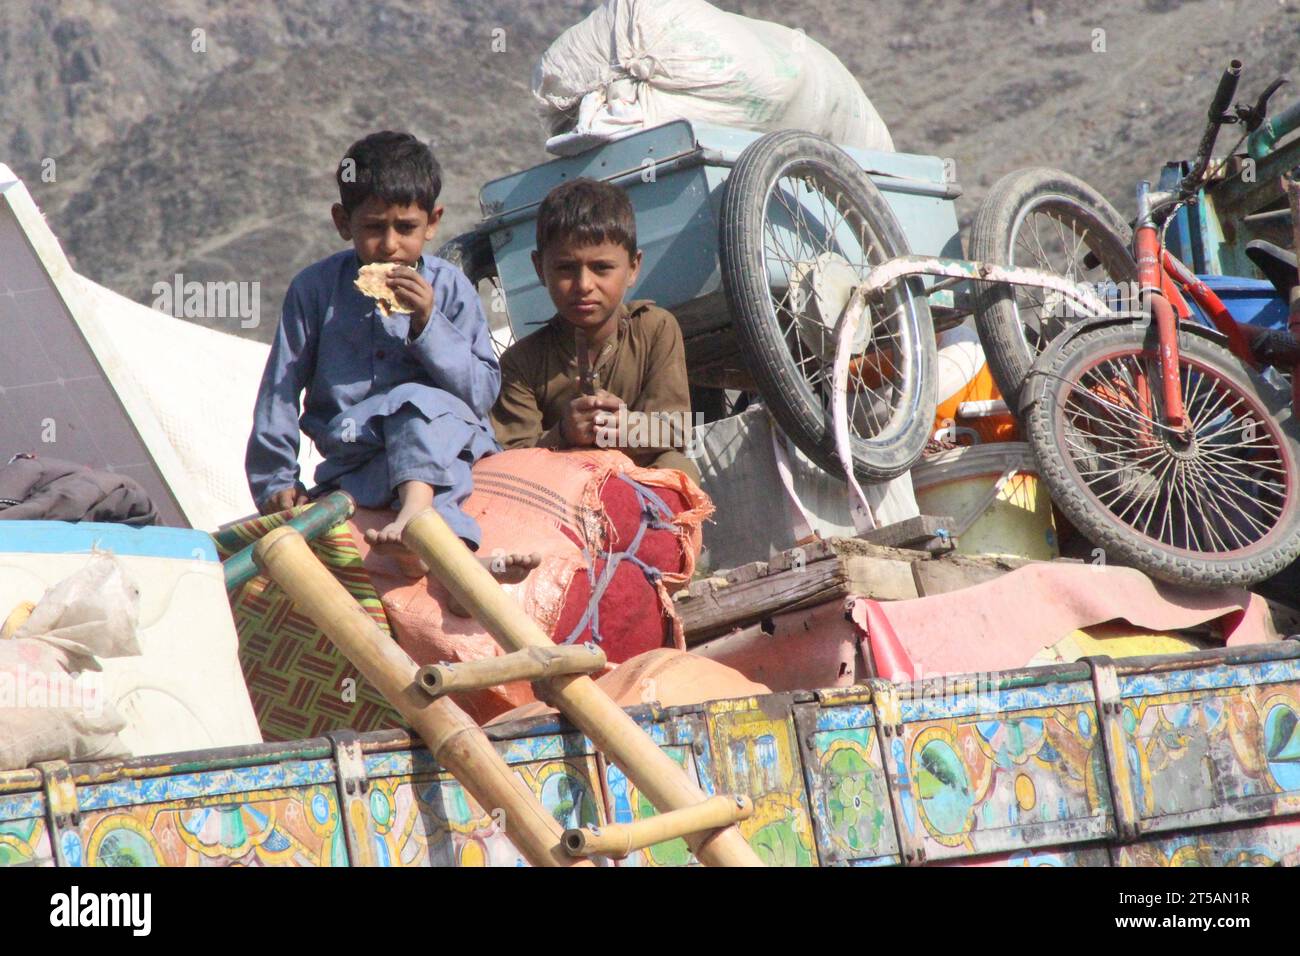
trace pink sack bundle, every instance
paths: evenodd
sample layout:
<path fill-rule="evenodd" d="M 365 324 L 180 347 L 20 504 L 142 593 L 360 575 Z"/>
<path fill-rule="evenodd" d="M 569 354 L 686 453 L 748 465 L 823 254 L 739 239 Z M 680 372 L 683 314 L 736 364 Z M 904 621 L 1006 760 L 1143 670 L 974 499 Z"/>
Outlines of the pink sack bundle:
<path fill-rule="evenodd" d="M 464 508 L 483 530 L 480 557 L 500 552 L 540 554 L 542 564 L 522 583 L 504 587 L 556 643 L 597 641 L 612 665 L 670 642 L 683 647 L 680 624 L 673 613 L 671 594 L 691 579 L 701 545 L 701 524 L 714 510 L 707 496 L 684 474 L 676 470 L 639 468 L 619 451 L 518 449 L 483 458 L 474 466 L 474 489 Z M 447 592 L 437 580 L 405 576 L 394 558 L 369 550 L 361 533 L 353 534 L 401 646 L 418 664 L 469 661 L 503 654 L 495 640 L 474 620 L 447 612 Z M 529 684 L 515 683 L 456 698 L 480 723 L 534 698 Z M 353 520 L 355 532 L 384 525 L 391 519 L 391 512 L 361 510 Z"/>

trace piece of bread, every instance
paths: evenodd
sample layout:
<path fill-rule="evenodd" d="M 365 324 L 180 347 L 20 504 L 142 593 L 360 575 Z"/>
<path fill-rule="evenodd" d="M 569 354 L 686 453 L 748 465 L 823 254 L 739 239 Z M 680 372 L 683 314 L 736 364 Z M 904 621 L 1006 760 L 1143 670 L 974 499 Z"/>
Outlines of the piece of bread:
<path fill-rule="evenodd" d="M 399 303 L 386 281 L 388 274 L 399 264 L 388 262 L 363 265 L 354 284 L 356 288 L 364 294 L 377 300 L 379 310 L 382 316 L 387 317 L 392 313 L 410 314 L 410 310 Z"/>

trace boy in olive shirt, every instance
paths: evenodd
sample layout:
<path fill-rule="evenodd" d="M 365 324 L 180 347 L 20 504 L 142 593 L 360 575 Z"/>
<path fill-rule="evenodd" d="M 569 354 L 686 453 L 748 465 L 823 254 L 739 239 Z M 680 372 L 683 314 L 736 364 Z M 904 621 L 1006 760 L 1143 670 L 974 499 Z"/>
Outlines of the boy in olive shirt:
<path fill-rule="evenodd" d="M 501 357 L 502 389 L 490 415 L 498 443 L 504 448 L 617 447 L 641 466 L 679 469 L 698 483 L 699 471 L 683 452 L 689 443 L 690 405 L 683 340 L 675 317 L 647 300 L 624 303 L 624 296 L 638 276 L 642 255 L 637 247 L 634 211 L 627 195 L 615 185 L 577 178 L 552 189 L 539 208 L 534 265 L 558 312 L 545 326 L 511 346 Z M 579 347 L 588 353 L 584 364 Z"/>

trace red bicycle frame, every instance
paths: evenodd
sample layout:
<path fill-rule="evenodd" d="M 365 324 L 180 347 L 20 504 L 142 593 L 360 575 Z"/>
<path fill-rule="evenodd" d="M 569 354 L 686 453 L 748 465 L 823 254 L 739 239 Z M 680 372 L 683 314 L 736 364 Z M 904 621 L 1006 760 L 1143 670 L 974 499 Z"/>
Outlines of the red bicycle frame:
<path fill-rule="evenodd" d="M 1138 223 L 1134 235 L 1134 252 L 1138 267 L 1141 303 L 1156 323 L 1162 384 L 1168 423 L 1185 441 L 1189 436 L 1179 374 L 1178 322 L 1192 317 L 1183 293 L 1187 294 L 1225 337 L 1230 351 L 1249 367 L 1259 370 L 1258 354 L 1267 354 L 1275 364 L 1279 356 L 1275 344 L 1259 342 L 1268 330 L 1239 324 L 1212 290 L 1160 244 L 1158 227 L 1152 217 L 1150 185 L 1143 181 L 1138 190 Z M 1238 106 L 1229 114 L 1243 64 L 1235 58 L 1222 76 L 1208 113 L 1208 122 L 1191 172 L 1182 179 L 1175 194 L 1161 194 L 1162 206 L 1171 201 L 1186 202 L 1204 188 L 1215 141 L 1223 123 L 1245 122 L 1249 131 L 1254 131 L 1266 115 L 1267 100 L 1283 81 L 1272 83 L 1252 107 Z M 1300 353 L 1295 344 L 1300 335 L 1300 299 L 1293 292 L 1288 325 L 1292 340 L 1281 352 L 1295 363 L 1292 373 L 1292 397 L 1294 410 L 1300 411 Z M 1291 208 L 1294 238 L 1300 251 L 1300 183 L 1287 174 L 1282 176 L 1283 191 Z M 1261 353 L 1254 348 L 1261 343 L 1275 346 Z"/>
<path fill-rule="evenodd" d="M 1166 274 L 1162 267 L 1158 232 L 1153 223 L 1145 222 L 1135 230 L 1134 245 L 1142 304 L 1156 322 L 1159 347 L 1159 356 L 1165 414 L 1168 425 L 1182 434 L 1186 434 L 1187 426 L 1179 368 L 1179 355 L 1177 331 L 1179 316 L 1165 294 Z"/>
<path fill-rule="evenodd" d="M 1153 223 L 1138 225 L 1134 235 L 1134 249 L 1138 267 L 1141 299 L 1157 325 L 1162 386 L 1168 426 L 1183 431 L 1187 426 L 1181 391 L 1177 324 L 1193 316 L 1186 299 L 1191 300 L 1225 338 L 1231 353 L 1254 370 L 1260 368 L 1253 344 L 1269 330 L 1238 323 L 1221 299 L 1179 259 L 1159 245 L 1158 231 Z M 1296 394 L 1297 406 L 1300 409 L 1300 394 Z"/>
<path fill-rule="evenodd" d="M 1166 289 L 1179 298 L 1174 303 L 1180 319 L 1190 318 L 1190 311 L 1182 297 L 1178 295 L 1179 289 L 1184 289 L 1201 310 L 1227 339 L 1230 351 L 1253 368 L 1259 368 L 1250 343 L 1253 338 L 1264 330 L 1238 324 L 1224 304 L 1212 290 L 1184 264 L 1167 250 L 1163 248 L 1160 260 L 1162 278 L 1166 280 Z"/>

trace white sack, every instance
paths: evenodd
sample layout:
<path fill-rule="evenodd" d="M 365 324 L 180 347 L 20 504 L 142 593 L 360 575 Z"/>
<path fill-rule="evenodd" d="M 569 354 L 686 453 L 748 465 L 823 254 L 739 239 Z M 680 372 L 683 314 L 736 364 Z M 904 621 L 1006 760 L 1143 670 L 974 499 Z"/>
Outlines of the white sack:
<path fill-rule="evenodd" d="M 26 621 L 14 634 L 14 639 L 35 638 L 65 651 L 78 668 L 100 669 L 95 657 L 117 657 L 141 654 L 136 634 L 139 612 L 139 589 L 127 576 L 120 562 L 108 553 L 94 554 L 84 567 L 47 590 Z"/>
<path fill-rule="evenodd" d="M 71 760 L 109 758 L 129 754 L 117 735 L 127 724 L 108 700 L 98 658 L 140 654 L 137 633 L 140 592 L 114 557 L 98 553 L 80 570 L 48 589 L 25 623 L 8 639 L 0 640 L 0 770 L 23 768 L 37 761 L 56 759 Z"/>
<path fill-rule="evenodd" d="M 699 453 L 695 462 L 701 473 L 701 486 L 718 508 L 712 520 L 703 524 L 703 553 L 699 564 L 711 571 L 738 567 L 749 562 L 769 560 L 774 554 L 792 548 L 812 532 L 823 538 L 856 536 L 845 477 L 828 473 L 813 462 L 785 436 L 762 405 L 752 405 L 740 414 L 695 427 L 694 437 Z M 878 525 L 884 526 L 920 515 L 909 472 L 889 482 L 864 484 L 863 489 Z M 763 507 L 756 510 L 754 502 L 763 502 Z"/>
<path fill-rule="evenodd" d="M 831 52 L 798 30 L 721 11 L 703 0 L 608 0 L 552 43 L 533 72 L 533 88 L 551 136 L 546 149 L 564 156 L 616 137 L 676 119 L 763 131 L 794 128 L 817 133 L 841 145 L 892 152 L 894 146 L 884 123 L 855 78 Z"/>
<path fill-rule="evenodd" d="M 64 652 L 37 639 L 0 639 L 0 771 L 25 768 L 40 760 L 61 760 L 106 759 L 130 754 L 117 735 L 127 724 L 106 698 L 103 683 L 95 672 L 70 672 Z"/>

